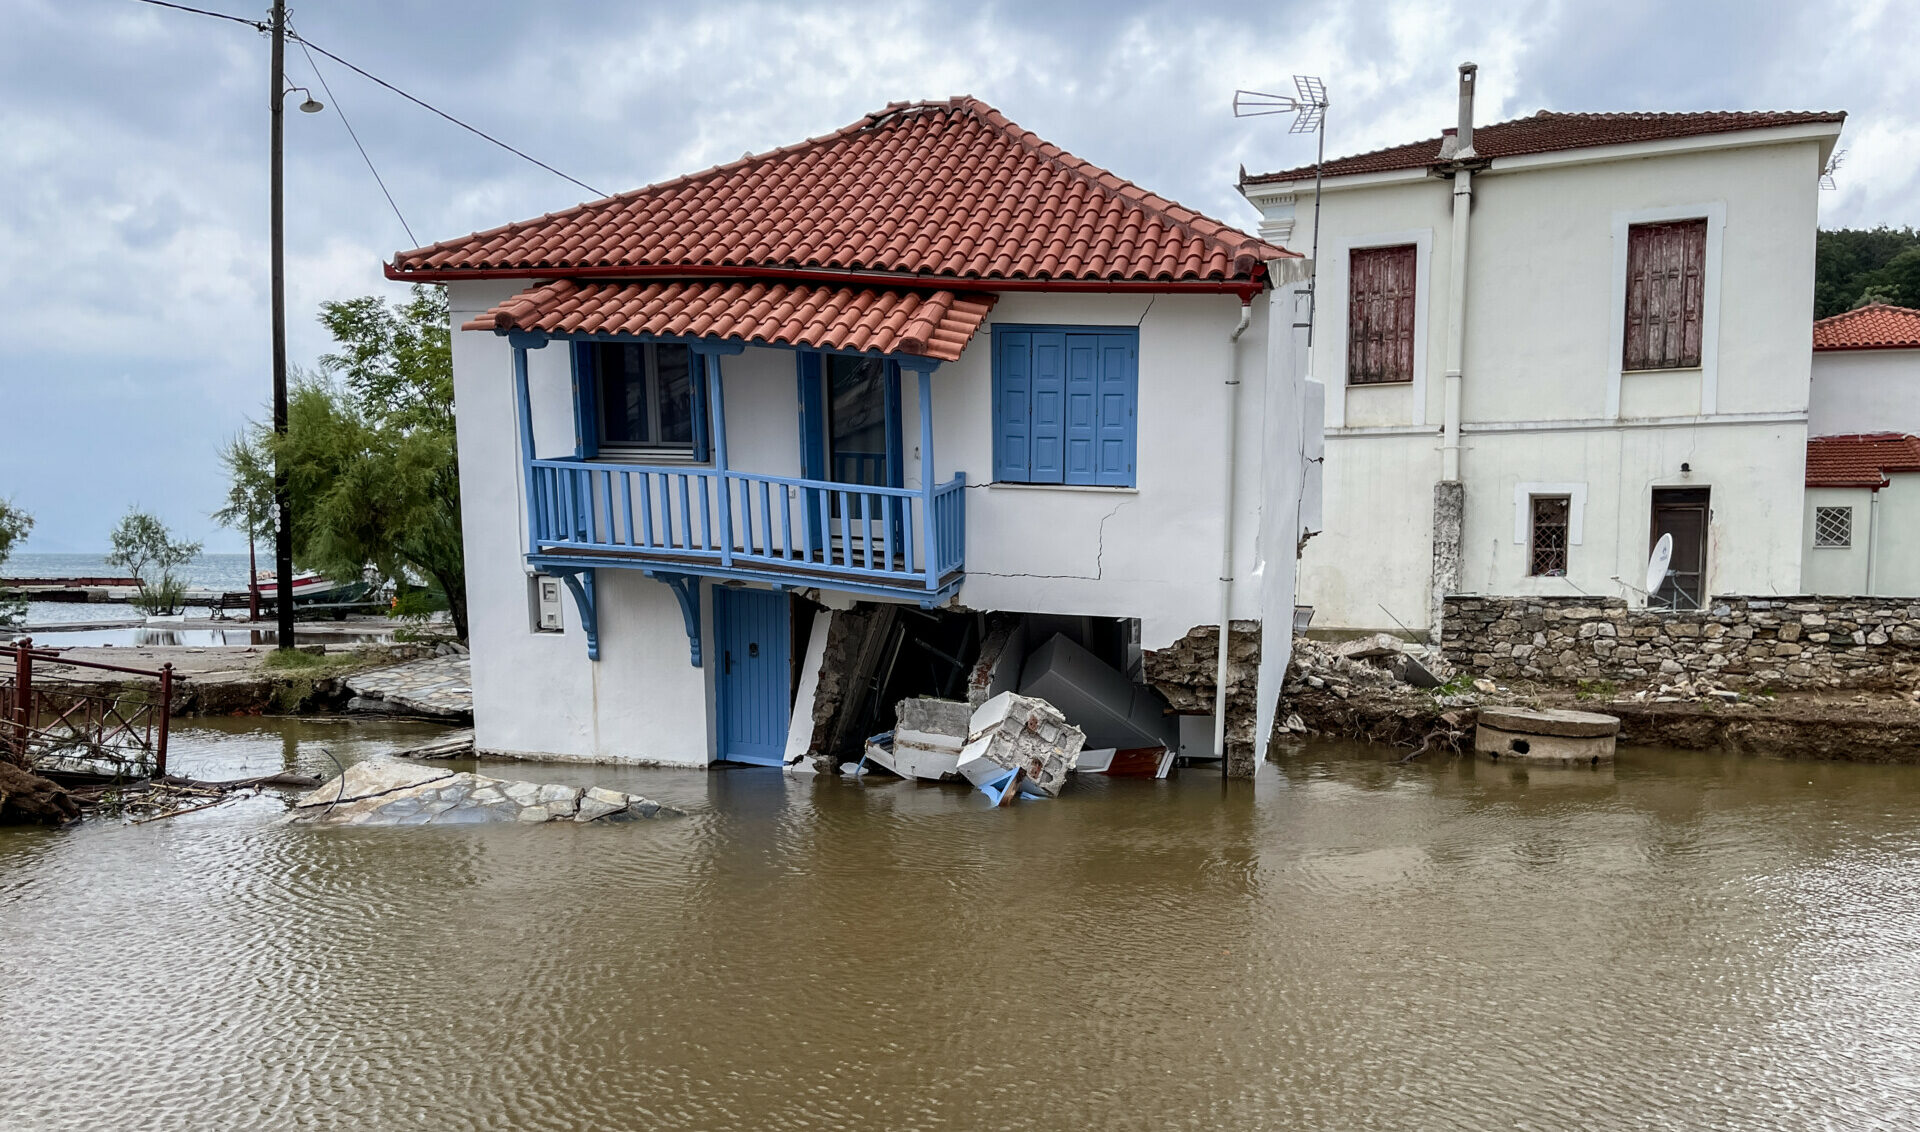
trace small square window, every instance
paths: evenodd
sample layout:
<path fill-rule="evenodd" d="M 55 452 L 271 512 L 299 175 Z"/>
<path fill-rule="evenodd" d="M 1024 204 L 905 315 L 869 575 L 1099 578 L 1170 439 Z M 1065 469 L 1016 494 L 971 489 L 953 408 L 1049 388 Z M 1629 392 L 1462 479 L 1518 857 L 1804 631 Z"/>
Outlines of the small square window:
<path fill-rule="evenodd" d="M 1533 496 L 1531 500 L 1531 533 L 1529 549 L 1529 575 L 1534 576 L 1566 576 L 1568 563 L 1570 500 L 1569 496 Z"/>
<path fill-rule="evenodd" d="M 1851 546 L 1851 531 L 1853 508 L 1849 506 L 1815 507 L 1813 545 L 1817 548 L 1847 548 Z"/>

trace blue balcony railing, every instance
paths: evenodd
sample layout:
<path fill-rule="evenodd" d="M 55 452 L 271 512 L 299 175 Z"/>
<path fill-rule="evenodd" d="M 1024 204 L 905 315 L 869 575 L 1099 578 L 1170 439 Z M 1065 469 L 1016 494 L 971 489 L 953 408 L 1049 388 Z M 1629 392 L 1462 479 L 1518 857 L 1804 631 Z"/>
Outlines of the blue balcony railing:
<path fill-rule="evenodd" d="M 921 596 L 949 591 L 957 585 L 964 565 L 964 475 L 936 487 L 929 498 L 917 489 L 849 484 L 692 467 L 640 465 L 562 459 L 530 461 L 528 472 L 531 553 L 536 556 L 594 560 L 612 566 L 639 566 L 821 587 Z"/>

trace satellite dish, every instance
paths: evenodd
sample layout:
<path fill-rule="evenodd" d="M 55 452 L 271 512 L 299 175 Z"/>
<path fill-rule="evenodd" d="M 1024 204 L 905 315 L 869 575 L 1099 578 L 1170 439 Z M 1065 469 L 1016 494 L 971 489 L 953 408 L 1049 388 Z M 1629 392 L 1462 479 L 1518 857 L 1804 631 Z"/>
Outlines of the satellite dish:
<path fill-rule="evenodd" d="M 1661 589 L 1667 578 L 1673 550 L 1673 538 L 1670 533 L 1661 535 L 1654 547 L 1647 566 L 1645 591 L 1651 596 Z"/>

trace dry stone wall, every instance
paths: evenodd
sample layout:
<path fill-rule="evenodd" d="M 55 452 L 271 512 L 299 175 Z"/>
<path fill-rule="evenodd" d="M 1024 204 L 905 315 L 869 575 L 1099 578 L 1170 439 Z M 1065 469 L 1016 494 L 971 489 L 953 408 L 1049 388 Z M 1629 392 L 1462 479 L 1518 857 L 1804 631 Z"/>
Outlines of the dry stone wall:
<path fill-rule="evenodd" d="M 1727 597 L 1714 599 L 1707 610 L 1692 612 L 1631 610 L 1617 598 L 1452 595 L 1445 599 L 1441 647 L 1448 662 L 1490 677 L 1569 685 L 1583 681 L 1644 682 L 1705 675 L 1727 686 L 1784 689 L 1867 689 L 1910 686 L 1920 675 L 1920 599 L 1852 597 Z"/>

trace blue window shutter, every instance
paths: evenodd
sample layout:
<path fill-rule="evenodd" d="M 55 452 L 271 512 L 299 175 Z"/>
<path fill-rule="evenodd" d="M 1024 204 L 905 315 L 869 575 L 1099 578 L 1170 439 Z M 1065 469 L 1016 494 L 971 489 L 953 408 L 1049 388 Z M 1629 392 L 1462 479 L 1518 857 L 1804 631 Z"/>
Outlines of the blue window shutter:
<path fill-rule="evenodd" d="M 1065 466 L 1066 334 L 1062 332 L 1031 332 L 1032 346 L 1028 481 L 1036 483 L 1063 483 Z"/>
<path fill-rule="evenodd" d="M 1064 457 L 1064 483 L 1079 485 L 1091 485 L 1097 482 L 1096 424 L 1099 364 L 1101 360 L 1100 335 L 1071 332 L 1065 338 Z"/>
<path fill-rule="evenodd" d="M 822 357 L 818 352 L 797 352 L 798 389 L 800 413 L 800 449 L 802 461 L 802 478 L 827 480 L 825 444 L 826 408 L 824 401 Z"/>
<path fill-rule="evenodd" d="M 993 335 L 995 347 L 994 366 L 993 407 L 995 433 L 994 442 L 993 479 L 1003 482 L 1027 482 L 1030 472 L 1030 452 L 1032 333 L 996 330 Z"/>
<path fill-rule="evenodd" d="M 705 355 L 695 352 L 689 352 L 691 395 L 693 459 L 698 462 L 711 461 L 711 423 L 705 367 Z"/>
<path fill-rule="evenodd" d="M 1097 398 L 1097 439 L 1094 483 L 1106 486 L 1136 486 L 1135 466 L 1137 435 L 1137 333 L 1098 335 Z"/>
<path fill-rule="evenodd" d="M 597 457 L 599 426 L 596 405 L 596 343 L 576 341 L 572 343 L 573 378 L 576 413 L 576 434 L 575 457 L 580 458 Z"/>

